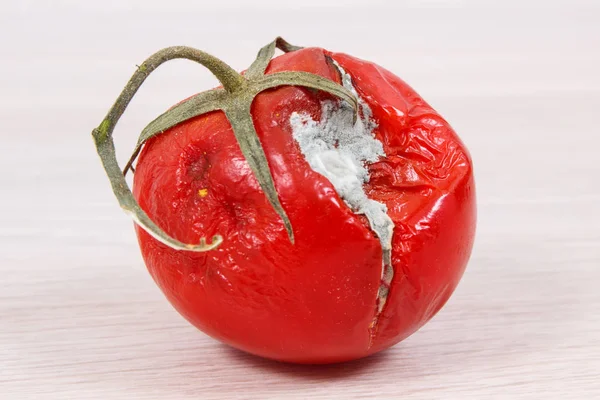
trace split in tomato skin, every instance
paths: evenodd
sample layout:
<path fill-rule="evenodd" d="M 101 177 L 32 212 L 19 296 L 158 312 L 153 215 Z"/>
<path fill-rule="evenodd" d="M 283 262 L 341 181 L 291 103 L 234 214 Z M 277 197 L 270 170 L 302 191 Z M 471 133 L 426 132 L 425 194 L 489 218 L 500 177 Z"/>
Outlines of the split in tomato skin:
<path fill-rule="evenodd" d="M 392 262 L 395 272 L 386 306 L 378 320 L 377 330 L 371 353 L 390 347 L 410 335 L 432 318 L 447 301 L 461 278 L 471 253 L 475 233 L 476 219 L 475 190 L 471 158 L 464 145 L 446 121 L 435 112 L 417 93 L 398 77 L 381 67 L 343 54 L 328 53 L 350 74 L 360 96 L 369 104 L 379 125 L 375 135 L 383 142 L 386 158 L 370 166 L 370 181 L 366 186 L 367 195 L 387 205 L 389 215 L 395 223 L 393 241 Z"/>
<path fill-rule="evenodd" d="M 203 254 L 173 250 L 137 227 L 139 242 L 148 270 L 168 299 L 183 316 L 206 333 L 241 350 L 276 360 L 303 363 L 329 363 L 357 359 L 391 346 L 420 327 L 443 305 L 460 279 L 471 248 L 474 231 L 474 195 L 471 164 L 468 154 L 449 126 L 403 82 L 378 66 L 345 55 L 312 48 L 288 53 L 272 60 L 266 73 L 282 71 L 308 71 L 339 82 L 338 73 L 325 56 L 332 57 L 349 73 L 359 94 L 371 107 L 378 126 L 375 136 L 384 143 L 387 159 L 370 165 L 371 181 L 364 187 L 370 197 L 386 204 L 395 225 L 392 256 L 395 273 L 386 305 L 378 319 L 373 338 L 369 327 L 374 318 L 382 268 L 382 252 L 380 242 L 363 218 L 350 210 L 328 180 L 311 169 L 293 138 L 289 121 L 292 112 L 308 113 L 317 121 L 320 116 L 320 101 L 329 97 L 304 88 L 284 87 L 264 92 L 255 97 L 252 112 L 257 132 L 266 153 L 279 197 L 294 228 L 295 244 L 291 243 L 280 219 L 266 199 L 243 156 L 223 113 L 215 112 L 191 119 L 148 141 L 140 156 L 134 179 L 134 195 L 147 214 L 170 235 L 189 244 L 218 233 L 225 239 L 218 249 Z"/>

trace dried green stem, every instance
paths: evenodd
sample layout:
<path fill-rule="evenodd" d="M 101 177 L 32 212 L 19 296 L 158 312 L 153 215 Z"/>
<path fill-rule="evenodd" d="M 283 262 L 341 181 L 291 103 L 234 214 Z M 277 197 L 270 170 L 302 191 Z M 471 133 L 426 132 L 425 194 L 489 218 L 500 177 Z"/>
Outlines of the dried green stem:
<path fill-rule="evenodd" d="M 127 184 L 124 177 L 132 165 L 145 142 L 149 139 L 191 118 L 214 111 L 221 110 L 225 112 L 241 150 L 269 202 L 282 220 L 292 244 L 294 240 L 292 225 L 279 199 L 265 153 L 254 126 L 250 110 L 254 97 L 264 90 L 287 85 L 307 87 L 328 92 L 350 103 L 357 114 L 357 101 L 353 94 L 341 85 L 317 75 L 305 72 L 284 72 L 264 75 L 276 47 L 286 52 L 298 50 L 302 47 L 293 46 L 281 38 L 277 38 L 259 51 L 257 58 L 249 68 L 245 77 L 238 73 L 222 61 L 202 51 L 187 47 L 171 47 L 157 52 L 140 65 L 100 125 L 92 133 L 99 154 L 116 196 L 122 208 L 131 215 L 135 222 L 158 240 L 174 249 L 196 251 L 208 251 L 218 246 L 223 240 L 221 236 L 215 236 L 211 244 L 207 244 L 205 237 L 200 240 L 200 244 L 196 245 L 183 243 L 170 236 L 154 223 L 140 207 Z M 223 85 L 223 89 L 217 89 L 199 94 L 176 106 L 155 119 L 142 131 L 133 154 L 122 173 L 117 162 L 112 134 L 117 123 L 135 94 L 150 73 L 165 62 L 177 58 L 187 59 L 200 63 L 211 71 Z"/>
<path fill-rule="evenodd" d="M 231 124 L 235 137 L 239 144 L 243 154 L 250 167 L 274 209 L 283 221 L 290 240 L 294 244 L 294 236 L 291 223 L 280 202 L 274 183 L 268 164 L 267 158 L 254 127 L 251 112 L 251 106 L 253 97 L 247 96 L 246 98 L 242 98 L 225 108 L 225 113 Z"/>
<path fill-rule="evenodd" d="M 295 51 L 303 49 L 303 47 L 293 45 L 288 42 L 282 38 L 281 37 L 277 37 L 275 41 L 276 47 L 286 53 Z"/>

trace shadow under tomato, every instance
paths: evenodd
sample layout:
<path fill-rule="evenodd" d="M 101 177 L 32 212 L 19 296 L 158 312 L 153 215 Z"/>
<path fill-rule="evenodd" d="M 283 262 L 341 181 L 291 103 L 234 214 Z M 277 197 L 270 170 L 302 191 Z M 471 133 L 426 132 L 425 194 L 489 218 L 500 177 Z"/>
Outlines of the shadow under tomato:
<path fill-rule="evenodd" d="M 226 345 L 221 345 L 224 353 L 236 362 L 240 364 L 245 364 L 252 369 L 259 369 L 272 374 L 278 374 L 291 376 L 312 381 L 327 381 L 346 378 L 371 372 L 375 366 L 382 363 L 387 357 L 386 352 L 379 353 L 360 359 L 341 363 L 329 364 L 294 364 L 267 359 L 244 352 Z"/>

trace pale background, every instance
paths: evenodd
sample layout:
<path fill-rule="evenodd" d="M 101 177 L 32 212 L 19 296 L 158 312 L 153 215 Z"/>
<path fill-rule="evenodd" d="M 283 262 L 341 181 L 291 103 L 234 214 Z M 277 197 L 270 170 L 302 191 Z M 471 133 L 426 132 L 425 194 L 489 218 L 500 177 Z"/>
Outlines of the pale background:
<path fill-rule="evenodd" d="M 1 1 L 0 12 L 0 399 L 352 399 L 600 399 L 600 122 L 600 1 L 484 1 L 470 0 L 388 1 L 282 0 L 229 1 Z M 277 364 L 240 353 L 211 340 L 184 321 L 169 305 L 145 271 L 130 222 L 116 205 L 89 136 L 135 68 L 151 52 L 167 45 L 186 44 L 204 49 L 243 69 L 249 65 L 258 49 L 279 34 L 299 45 L 318 45 L 376 61 L 405 79 L 451 122 L 473 153 L 478 187 L 479 223 L 475 249 L 463 282 L 443 311 L 418 333 L 380 356 L 349 364 L 319 368 Z M 176 62 L 156 72 L 134 102 L 115 132 L 122 159 L 126 157 L 141 127 L 172 103 L 215 84 L 207 72 L 190 63 Z"/>

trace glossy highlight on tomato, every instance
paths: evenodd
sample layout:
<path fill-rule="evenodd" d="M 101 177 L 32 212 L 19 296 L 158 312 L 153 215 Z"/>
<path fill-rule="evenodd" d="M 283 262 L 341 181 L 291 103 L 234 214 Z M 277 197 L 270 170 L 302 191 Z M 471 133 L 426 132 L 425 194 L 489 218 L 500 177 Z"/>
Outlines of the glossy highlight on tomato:
<path fill-rule="evenodd" d="M 192 118 L 147 141 L 139 157 L 134 177 L 134 196 L 148 216 L 171 236 L 185 243 L 197 243 L 201 238 L 221 234 L 224 241 L 217 249 L 201 253 L 171 249 L 137 226 L 138 239 L 147 268 L 169 301 L 187 320 L 212 337 L 244 351 L 271 359 L 301 363 L 331 363 L 361 358 L 390 347 L 416 331 L 444 305 L 462 277 L 473 243 L 476 216 L 473 171 L 469 154 L 449 124 L 401 79 L 375 64 L 346 55 L 317 48 L 296 49 L 273 59 L 265 72 L 306 71 L 340 83 L 340 74 L 328 58 L 335 60 L 350 76 L 359 96 L 371 107 L 376 124 L 375 137 L 382 142 L 386 156 L 368 167 L 371 180 L 364 187 L 368 196 L 385 204 L 394 223 L 392 259 L 394 274 L 385 305 L 373 326 L 382 274 L 382 246 L 363 215 L 355 214 L 338 195 L 330 181 L 310 168 L 292 134 L 290 115 L 301 111 L 319 121 L 322 101 L 334 97 L 308 88 L 286 86 L 258 93 L 250 110 L 282 205 L 294 229 L 294 244 L 290 241 L 282 221 L 267 200 L 240 149 L 224 112 L 216 111 Z"/>

